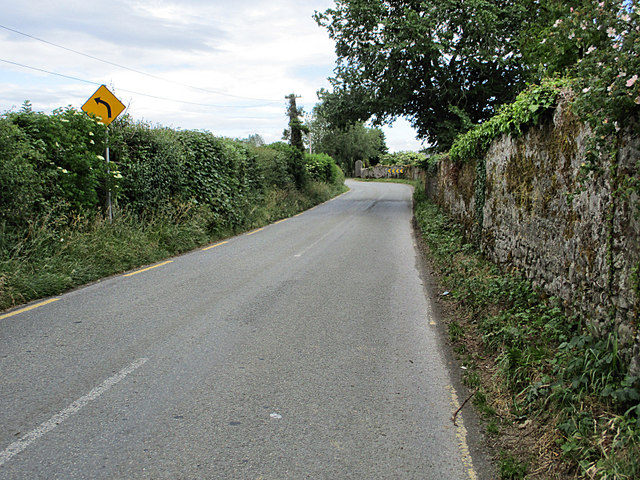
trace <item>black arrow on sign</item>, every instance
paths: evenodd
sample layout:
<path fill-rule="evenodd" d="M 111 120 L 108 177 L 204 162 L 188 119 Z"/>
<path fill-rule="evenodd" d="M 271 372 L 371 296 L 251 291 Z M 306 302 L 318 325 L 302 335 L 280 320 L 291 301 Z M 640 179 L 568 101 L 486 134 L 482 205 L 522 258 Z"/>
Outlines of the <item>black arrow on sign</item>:
<path fill-rule="evenodd" d="M 93 100 L 95 100 L 96 104 L 102 104 L 107 107 L 108 118 L 111 118 L 112 114 L 110 105 L 99 97 L 97 97 Z"/>

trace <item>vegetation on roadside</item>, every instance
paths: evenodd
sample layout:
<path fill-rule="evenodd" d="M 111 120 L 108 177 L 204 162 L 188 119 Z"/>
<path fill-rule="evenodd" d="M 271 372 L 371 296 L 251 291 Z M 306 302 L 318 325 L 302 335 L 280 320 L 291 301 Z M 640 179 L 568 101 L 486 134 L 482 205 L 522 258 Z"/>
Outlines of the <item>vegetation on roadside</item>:
<path fill-rule="evenodd" d="M 221 138 L 203 131 L 179 131 L 134 121 L 128 117 L 116 120 L 109 128 L 110 164 L 104 157 L 107 135 L 104 126 L 74 108 L 59 109 L 49 115 L 33 111 L 27 102 L 21 111 L 6 113 L 0 117 L 0 310 L 34 299 L 56 294 L 85 283 L 192 249 L 198 246 L 290 216 L 344 191 L 344 175 L 332 159 L 325 155 L 310 155 L 284 143 L 261 145 Z M 113 219 L 111 223 L 105 209 L 106 199 L 110 190 L 113 204 Z"/>
<path fill-rule="evenodd" d="M 513 103 L 504 105 L 499 108 L 497 114 L 485 122 L 477 125 L 463 135 L 458 136 L 454 142 L 449 152 L 451 160 L 461 163 L 482 157 L 486 152 L 493 141 L 502 135 L 520 136 L 527 127 L 539 124 L 541 120 L 555 108 L 557 98 L 563 89 L 569 89 L 570 82 L 566 79 L 546 79 L 539 85 L 532 85 L 518 95 Z"/>
<path fill-rule="evenodd" d="M 484 258 L 471 243 L 466 242 L 462 229 L 428 200 L 418 185 L 415 200 L 415 214 L 433 266 L 449 295 L 441 298 L 451 306 L 459 309 L 448 327 L 449 337 L 466 369 L 464 381 L 474 392 L 474 404 L 486 419 L 488 435 L 501 453 L 497 459 L 501 478 L 565 478 L 630 479 L 640 477 L 640 393 L 637 381 L 622 370 L 614 332 L 603 338 L 593 334 L 580 317 L 567 318 L 558 301 L 547 297 L 515 274 L 506 274 Z"/>

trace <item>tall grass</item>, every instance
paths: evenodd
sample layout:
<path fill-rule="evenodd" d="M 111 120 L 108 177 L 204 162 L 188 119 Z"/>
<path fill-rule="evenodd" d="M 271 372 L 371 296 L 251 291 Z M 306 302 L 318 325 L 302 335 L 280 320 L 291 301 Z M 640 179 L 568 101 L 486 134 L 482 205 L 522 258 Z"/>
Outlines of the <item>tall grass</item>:
<path fill-rule="evenodd" d="M 344 185 L 331 185 L 311 181 L 304 189 L 274 189 L 267 192 L 260 204 L 251 206 L 243 225 L 230 228 L 216 222 L 216 216 L 207 206 L 179 205 L 172 209 L 143 216 L 127 210 L 116 209 L 112 224 L 104 215 L 83 216 L 79 214 L 67 219 L 45 214 L 33 220 L 25 230 L 11 231 L 0 224 L 0 310 L 40 298 L 57 294 L 90 282 L 187 251 L 217 240 L 291 216 L 322 202 L 344 191 Z"/>

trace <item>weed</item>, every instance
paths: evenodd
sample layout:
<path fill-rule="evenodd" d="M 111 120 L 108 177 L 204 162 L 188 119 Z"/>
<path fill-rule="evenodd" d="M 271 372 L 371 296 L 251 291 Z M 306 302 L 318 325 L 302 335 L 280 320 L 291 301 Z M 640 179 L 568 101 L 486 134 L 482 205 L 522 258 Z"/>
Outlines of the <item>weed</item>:
<path fill-rule="evenodd" d="M 448 331 L 450 340 L 454 342 L 464 336 L 464 331 L 457 321 L 452 321 L 449 325 L 448 327 Z"/>
<path fill-rule="evenodd" d="M 527 464 L 518 460 L 511 454 L 503 451 L 500 455 L 499 464 L 499 469 L 500 479 L 505 480 L 515 480 L 524 479 L 526 475 L 528 466 Z"/>
<path fill-rule="evenodd" d="M 465 385 L 470 388 L 476 388 L 481 386 L 481 380 L 480 376 L 478 372 L 474 370 L 469 370 L 471 371 L 467 371 L 463 379 Z"/>
<path fill-rule="evenodd" d="M 486 417 L 492 417 L 496 415 L 496 410 L 488 402 L 487 396 L 485 392 L 479 389 L 475 394 L 473 399 L 473 403 L 481 414 Z"/>
<path fill-rule="evenodd" d="M 500 430 L 496 420 L 492 419 L 487 423 L 486 428 L 487 433 L 491 435 L 498 435 L 500 432 Z"/>

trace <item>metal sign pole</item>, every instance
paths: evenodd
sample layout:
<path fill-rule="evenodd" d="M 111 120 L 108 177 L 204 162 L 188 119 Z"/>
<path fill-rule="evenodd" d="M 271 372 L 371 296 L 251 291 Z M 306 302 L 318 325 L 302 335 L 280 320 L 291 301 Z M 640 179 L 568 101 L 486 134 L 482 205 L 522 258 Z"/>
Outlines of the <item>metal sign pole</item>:
<path fill-rule="evenodd" d="M 106 135 L 106 155 L 105 155 L 107 166 L 107 173 L 108 177 L 107 180 L 107 209 L 109 221 L 110 225 L 113 220 L 112 206 L 111 201 L 111 180 L 109 164 L 110 162 L 109 139 L 108 130 L 107 126 Z"/>

